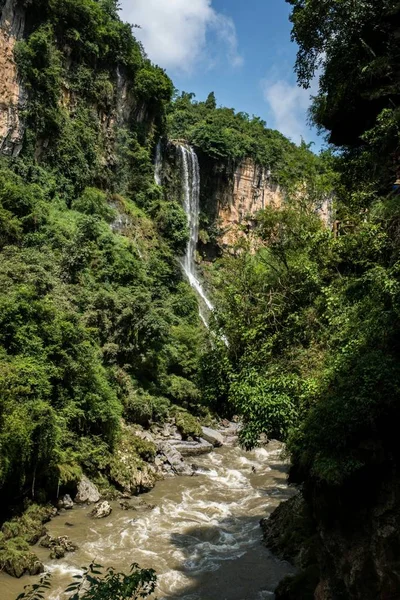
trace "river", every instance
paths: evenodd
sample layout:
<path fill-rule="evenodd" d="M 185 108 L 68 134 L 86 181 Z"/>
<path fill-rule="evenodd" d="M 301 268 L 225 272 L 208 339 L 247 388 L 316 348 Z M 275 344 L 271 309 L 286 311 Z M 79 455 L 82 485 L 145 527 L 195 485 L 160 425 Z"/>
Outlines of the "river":
<path fill-rule="evenodd" d="M 91 507 L 77 507 L 58 516 L 47 525 L 51 536 L 67 535 L 80 547 L 77 552 L 70 554 L 60 561 L 53 561 L 48 558 L 49 551 L 38 547 L 34 550 L 52 573 L 52 589 L 48 600 L 62 600 L 62 591 L 82 565 L 87 565 L 94 559 L 105 566 L 114 566 L 121 570 L 128 570 L 131 563 L 136 562 L 146 568 L 154 568 L 158 575 L 157 599 L 189 600 L 258 600 L 274 598 L 273 591 L 280 579 L 293 570 L 289 565 L 276 559 L 262 544 L 262 535 L 259 520 L 271 512 L 279 503 L 293 494 L 286 482 L 287 467 L 281 456 L 281 445 L 272 441 L 268 446 L 247 453 L 237 447 L 225 447 L 193 460 L 199 468 L 196 477 L 176 477 L 160 481 L 151 492 L 136 499 L 136 510 L 122 510 L 118 502 L 111 503 L 114 509 L 110 517 L 96 522 L 89 515 Z M 1 573 L 0 578 L 1 600 L 14 600 L 26 584 L 36 579 L 27 577 L 19 581 Z"/>

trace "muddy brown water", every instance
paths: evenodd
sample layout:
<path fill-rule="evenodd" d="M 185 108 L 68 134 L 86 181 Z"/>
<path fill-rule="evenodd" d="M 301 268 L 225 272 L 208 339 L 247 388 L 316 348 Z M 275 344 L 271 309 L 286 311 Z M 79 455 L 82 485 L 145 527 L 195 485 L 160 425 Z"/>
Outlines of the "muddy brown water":
<path fill-rule="evenodd" d="M 200 467 L 197 477 L 177 477 L 158 482 L 154 490 L 136 500 L 137 510 L 122 510 L 118 502 L 112 503 L 113 511 L 110 517 L 100 521 L 90 518 L 90 507 L 78 507 L 64 512 L 48 524 L 49 533 L 53 536 L 67 535 L 80 548 L 59 561 L 49 559 L 49 551 L 38 547 L 34 550 L 52 574 L 52 588 L 47 600 L 65 600 L 63 591 L 73 576 L 94 559 L 103 565 L 127 571 L 133 561 L 145 568 L 154 568 L 158 574 L 157 599 L 182 600 L 260 600 L 274 598 L 273 590 L 281 579 L 293 570 L 290 565 L 275 558 L 262 544 L 262 535 L 259 520 L 270 513 L 279 503 L 292 495 L 293 491 L 287 486 L 286 477 L 287 466 L 282 459 L 282 447 L 273 441 L 266 447 L 248 453 L 236 447 L 225 447 L 205 456 L 192 460 Z M 26 584 L 38 579 L 28 577 L 17 580 L 0 573 L 0 600 L 14 600 Z M 156 508 L 146 508 L 139 505 L 142 500 Z"/>

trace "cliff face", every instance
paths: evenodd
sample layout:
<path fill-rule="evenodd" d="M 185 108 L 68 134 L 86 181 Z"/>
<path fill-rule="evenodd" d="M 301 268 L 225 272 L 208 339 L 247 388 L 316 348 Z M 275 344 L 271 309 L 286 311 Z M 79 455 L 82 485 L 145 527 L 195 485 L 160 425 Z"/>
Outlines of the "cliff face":
<path fill-rule="evenodd" d="M 233 188 L 230 192 L 228 202 L 224 199 L 218 206 L 218 220 L 221 230 L 221 243 L 223 247 L 228 247 L 233 245 L 246 229 L 251 228 L 251 222 L 245 220 L 268 206 L 280 207 L 283 199 L 282 193 L 278 185 L 272 183 L 270 171 L 264 167 L 258 166 L 250 159 L 246 159 L 236 169 L 233 176 Z"/>
<path fill-rule="evenodd" d="M 19 79 L 16 64 L 14 58 L 14 51 L 15 45 L 23 36 L 25 24 L 25 11 L 19 4 L 17 0 L 5 0 L 0 8 L 0 110 L 0 151 L 4 154 L 14 156 L 18 155 L 22 148 L 24 129 L 21 113 L 26 103 L 26 93 Z"/>
<path fill-rule="evenodd" d="M 400 583 L 400 544 L 398 532 L 400 525 L 400 484 L 398 476 L 394 473 L 384 473 L 376 480 L 377 473 L 373 474 L 366 480 L 359 482 L 357 492 L 354 485 L 335 492 L 324 493 L 313 486 L 312 495 L 307 498 L 313 509 L 319 541 L 319 555 L 320 581 L 315 591 L 315 600 L 336 600 L 336 598 L 349 598 L 356 600 L 394 599 L 399 597 Z"/>
<path fill-rule="evenodd" d="M 114 26 L 120 30 L 120 38 L 114 36 L 111 21 L 102 16 L 106 39 L 102 40 L 96 19 L 100 19 L 97 3 L 82 3 L 73 10 L 60 1 L 53 5 L 46 0 L 0 0 L 0 153 L 8 156 L 29 155 L 37 162 L 49 164 L 64 173 L 70 172 L 72 168 L 88 175 L 79 187 L 94 183 L 102 188 L 107 188 L 121 164 L 129 161 L 129 144 L 152 146 L 156 128 L 163 129 L 164 103 L 168 98 L 170 82 L 166 75 L 152 66 L 140 53 L 140 48 L 123 24 L 116 21 Z M 92 25 L 76 36 L 81 20 L 93 19 Z M 149 93 L 148 78 L 154 73 L 157 88 Z M 20 52 L 17 60 L 15 51 L 18 43 Z M 109 47 L 112 43 L 116 46 L 112 52 Z M 59 154 L 62 147 L 63 157 Z"/>
<path fill-rule="evenodd" d="M 303 487 L 304 497 L 301 493 L 289 501 L 284 503 L 268 518 L 261 521 L 266 544 L 274 554 L 298 567 L 298 573 L 281 582 L 276 591 L 276 600 L 389 600 L 399 598 L 400 582 L 400 545 L 398 533 L 400 526 L 400 482 L 395 468 L 371 472 L 342 487 L 326 487 L 310 479 Z"/>

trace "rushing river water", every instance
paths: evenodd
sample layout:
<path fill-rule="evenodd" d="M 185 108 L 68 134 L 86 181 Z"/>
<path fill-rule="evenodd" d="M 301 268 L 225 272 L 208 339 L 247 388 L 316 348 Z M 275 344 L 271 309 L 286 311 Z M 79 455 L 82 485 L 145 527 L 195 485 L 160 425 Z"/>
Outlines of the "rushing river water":
<path fill-rule="evenodd" d="M 273 591 L 280 579 L 292 571 L 289 565 L 274 558 L 262 544 L 262 533 L 258 520 L 268 514 L 283 500 L 290 496 L 291 492 L 286 483 L 286 466 L 281 458 L 281 446 L 273 441 L 269 446 L 247 453 L 236 447 L 225 447 L 210 454 L 193 460 L 199 468 L 197 477 L 178 477 L 160 481 L 150 493 L 135 499 L 137 510 L 122 510 L 118 502 L 112 503 L 113 512 L 107 519 L 94 521 L 89 515 L 91 507 L 78 507 L 63 513 L 47 525 L 52 536 L 67 535 L 80 549 L 59 561 L 49 561 L 47 549 L 35 548 L 45 567 L 53 573 L 50 600 L 60 600 L 64 597 L 61 592 L 80 568 L 94 559 L 105 566 L 114 566 L 121 570 L 127 570 L 132 562 L 137 562 L 143 567 L 156 569 L 158 576 L 157 599 L 201 600 L 259 600 L 273 598 Z M 18 581 L 3 574 L 0 578 L 0 600 L 14 600 L 25 584 L 35 578 L 26 578 Z"/>

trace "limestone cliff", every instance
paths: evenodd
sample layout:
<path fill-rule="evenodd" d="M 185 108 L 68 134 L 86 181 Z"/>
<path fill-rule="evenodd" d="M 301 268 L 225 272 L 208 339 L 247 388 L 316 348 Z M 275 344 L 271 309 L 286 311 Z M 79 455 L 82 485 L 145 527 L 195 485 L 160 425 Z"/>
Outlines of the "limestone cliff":
<path fill-rule="evenodd" d="M 229 247 L 233 245 L 240 235 L 243 235 L 243 226 L 247 228 L 251 227 L 251 223 L 248 219 L 267 206 L 279 207 L 283 199 L 283 195 L 278 185 L 273 183 L 271 179 L 271 172 L 266 168 L 255 164 L 253 160 L 246 158 L 236 169 L 233 176 L 233 188 L 230 195 L 230 201 L 220 203 L 218 210 L 218 219 L 221 230 L 221 243 L 223 247 Z"/>
<path fill-rule="evenodd" d="M 13 156 L 17 155 L 21 150 L 24 131 L 23 120 L 21 114 L 26 102 L 26 94 L 19 78 L 14 57 L 14 50 L 16 42 L 23 37 L 25 22 L 25 12 L 17 0 L 4 0 L 0 6 L 0 134 L 0 151 L 5 154 Z"/>

